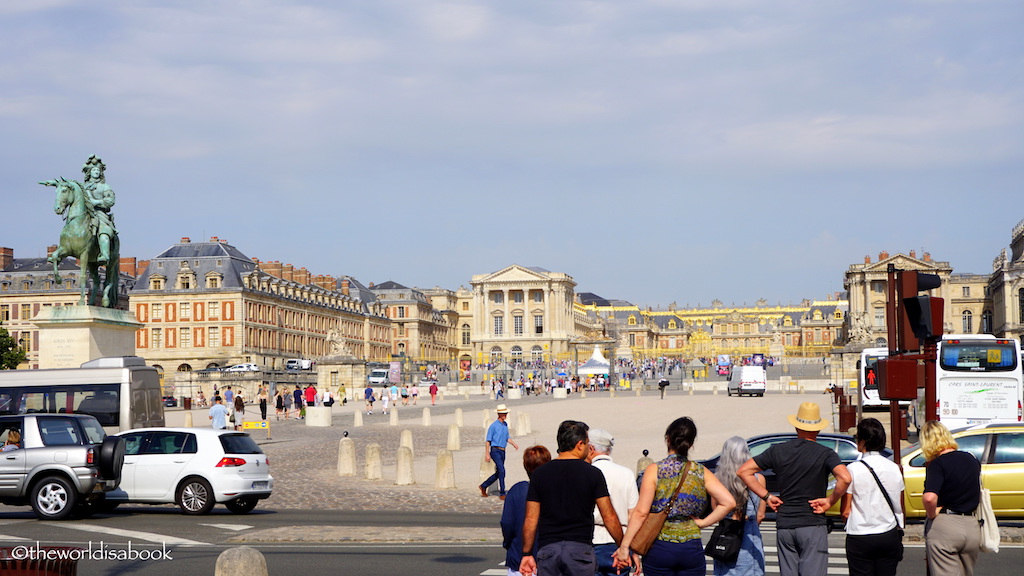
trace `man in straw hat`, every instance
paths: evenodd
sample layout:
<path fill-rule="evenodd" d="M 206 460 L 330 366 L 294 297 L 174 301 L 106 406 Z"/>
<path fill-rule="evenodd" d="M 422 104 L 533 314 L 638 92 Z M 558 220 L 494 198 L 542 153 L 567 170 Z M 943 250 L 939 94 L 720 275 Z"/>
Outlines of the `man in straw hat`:
<path fill-rule="evenodd" d="M 499 496 L 503 501 L 506 495 L 505 478 L 505 464 L 506 448 L 509 443 L 518 451 L 518 445 L 510 437 L 507 423 L 508 409 L 505 404 L 497 405 L 497 420 L 488 427 L 485 439 L 485 461 L 494 461 L 496 471 L 479 486 L 482 497 L 488 497 L 487 488 L 495 482 L 499 481 Z"/>
<path fill-rule="evenodd" d="M 817 403 L 803 402 L 796 415 L 789 415 L 788 420 L 796 429 L 797 439 L 774 445 L 741 466 L 737 473 L 752 492 L 762 498 L 777 514 L 777 542 L 781 576 L 826 576 L 828 564 L 827 521 L 823 513 L 845 494 L 851 481 L 851 475 L 835 451 L 816 442 L 817 434 L 831 423 L 822 417 Z M 755 478 L 755 473 L 771 468 L 779 481 L 780 495 L 762 494 L 764 489 Z M 837 479 L 833 494 L 827 496 L 827 485 L 830 472 Z M 812 507 L 811 501 L 823 497 L 829 506 Z"/>

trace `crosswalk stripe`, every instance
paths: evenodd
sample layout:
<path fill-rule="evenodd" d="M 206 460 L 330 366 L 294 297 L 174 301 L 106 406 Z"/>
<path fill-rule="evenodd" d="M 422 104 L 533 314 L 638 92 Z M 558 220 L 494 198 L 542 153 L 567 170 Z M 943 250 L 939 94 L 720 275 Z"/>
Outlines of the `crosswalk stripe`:
<path fill-rule="evenodd" d="M 230 524 L 216 524 L 200 523 L 200 525 L 221 529 L 235 531 L 241 531 L 250 529 L 255 527 L 250 525 Z"/>
<path fill-rule="evenodd" d="M 507 576 L 507 570 L 503 569 L 489 569 L 481 572 L 480 576 Z"/>
<path fill-rule="evenodd" d="M 57 522 L 45 522 L 46 525 L 57 527 L 102 534 L 106 534 L 170 545 L 179 546 L 208 546 L 208 543 L 154 533 L 127 530 L 97 525 L 86 525 Z"/>
<path fill-rule="evenodd" d="M 0 541 L 32 541 L 32 539 L 28 538 L 19 537 L 0 534 Z"/>

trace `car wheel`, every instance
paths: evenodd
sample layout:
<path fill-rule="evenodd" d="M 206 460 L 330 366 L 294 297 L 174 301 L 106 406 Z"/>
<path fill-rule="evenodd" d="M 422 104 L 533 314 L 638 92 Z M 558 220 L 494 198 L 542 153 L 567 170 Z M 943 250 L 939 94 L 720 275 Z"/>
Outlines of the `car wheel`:
<path fill-rule="evenodd" d="M 727 387 L 727 396 L 731 397 L 732 395 L 732 389 Z"/>
<path fill-rule="evenodd" d="M 231 513 L 240 514 L 245 514 L 251 512 L 256 506 L 259 500 L 255 498 L 240 497 L 240 498 L 226 502 L 225 505 Z"/>
<path fill-rule="evenodd" d="M 78 494 L 70 481 L 63 477 L 57 476 L 48 476 L 35 483 L 31 492 L 31 505 L 38 518 L 46 520 L 61 520 L 68 517 L 75 509 L 78 498 Z"/>
<path fill-rule="evenodd" d="M 216 503 L 213 495 L 211 486 L 205 479 L 197 477 L 192 477 L 185 480 L 179 487 L 177 493 L 177 503 L 185 514 L 196 515 L 200 515 L 209 513 Z"/>
<path fill-rule="evenodd" d="M 107 436 L 99 448 L 98 469 L 101 478 L 109 480 L 119 480 L 121 475 L 125 453 L 125 442 L 123 438 L 114 436 Z"/>

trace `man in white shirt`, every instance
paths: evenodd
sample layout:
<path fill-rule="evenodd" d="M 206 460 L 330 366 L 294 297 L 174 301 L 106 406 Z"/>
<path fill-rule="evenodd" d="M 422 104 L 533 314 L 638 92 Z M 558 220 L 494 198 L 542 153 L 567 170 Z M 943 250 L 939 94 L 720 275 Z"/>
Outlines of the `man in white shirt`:
<path fill-rule="evenodd" d="M 589 431 L 590 452 L 586 460 L 602 472 L 606 481 L 611 502 L 621 525 L 622 532 L 625 533 L 629 517 L 638 502 L 638 490 L 634 472 L 628 468 L 613 462 L 611 456 L 615 438 L 607 430 L 594 428 Z M 600 512 L 595 506 L 594 515 L 595 526 L 593 542 L 597 564 L 597 575 L 606 576 L 629 574 L 629 568 L 617 569 L 613 567 L 613 555 L 618 547 L 605 526 Z"/>

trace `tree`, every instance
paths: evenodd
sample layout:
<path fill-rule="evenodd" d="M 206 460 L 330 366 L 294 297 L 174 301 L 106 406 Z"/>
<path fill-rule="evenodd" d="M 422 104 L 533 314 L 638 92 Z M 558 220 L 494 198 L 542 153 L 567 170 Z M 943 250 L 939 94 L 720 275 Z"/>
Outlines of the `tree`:
<path fill-rule="evenodd" d="M 0 326 L 0 370 L 5 370 L 14 369 L 26 359 L 26 353 L 10 335 L 6 329 Z"/>

